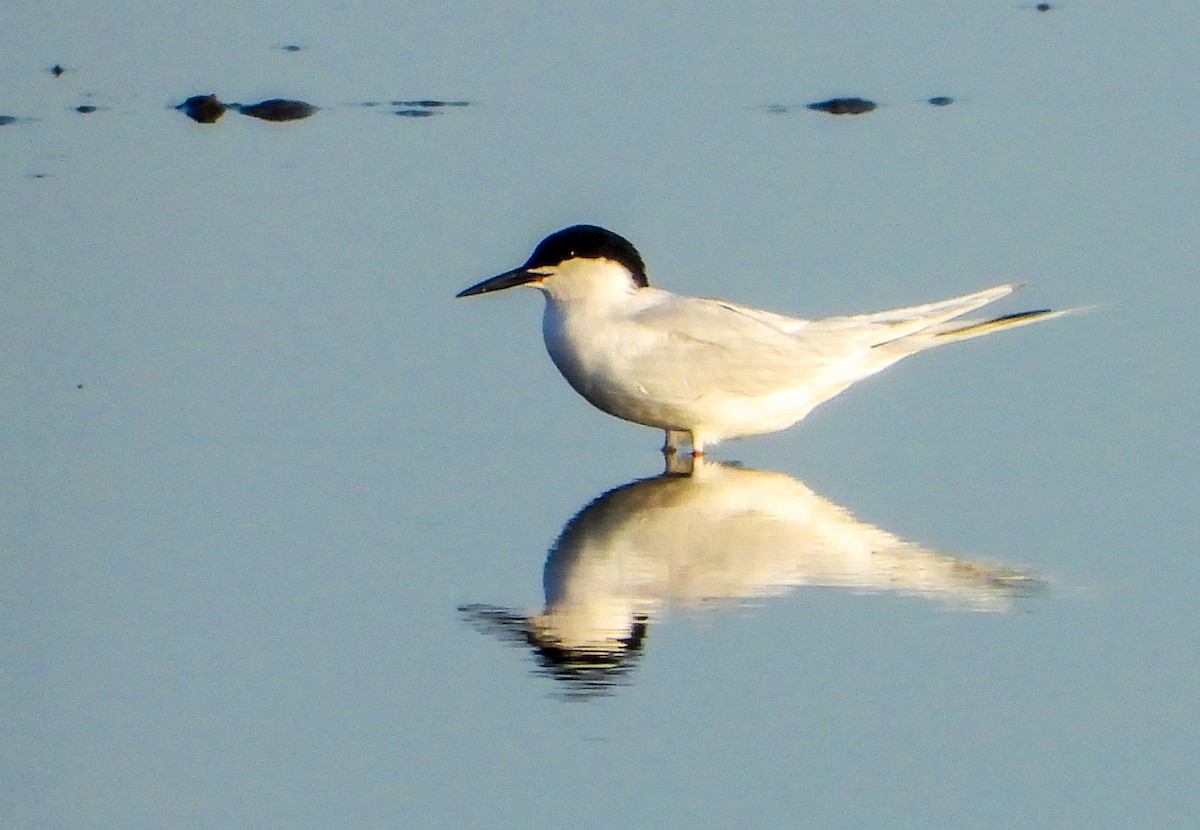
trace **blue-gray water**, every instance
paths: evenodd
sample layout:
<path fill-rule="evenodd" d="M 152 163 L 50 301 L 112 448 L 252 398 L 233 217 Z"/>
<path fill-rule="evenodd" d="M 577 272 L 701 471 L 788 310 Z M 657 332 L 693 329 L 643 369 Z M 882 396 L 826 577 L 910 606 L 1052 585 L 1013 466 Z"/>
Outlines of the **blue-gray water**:
<path fill-rule="evenodd" d="M 1200 194 L 1195 53 L 1200 14 L 1193 3 L 1022 3 L 769 5 L 708 12 L 664 4 L 489 4 L 239 3 L 11 3 L 0 9 L 0 116 L 0 281 L 0 538 L 4 555 L 0 823 L 7 828 L 314 827 L 1182 827 L 1200 811 L 1197 717 L 1197 324 Z M 572 393 L 543 354 L 534 291 L 455 301 L 455 291 L 521 262 L 545 233 L 582 220 L 611 227 L 639 245 L 655 284 L 806 316 L 891 308 L 1017 279 L 1029 285 L 997 310 L 1098 305 L 1098 310 L 915 357 L 833 400 L 791 431 L 719 446 L 706 481 L 661 480 L 660 434 L 603 416 Z M 306 120 L 275 124 L 233 113 L 200 126 L 171 107 L 208 92 L 229 103 L 291 97 L 322 108 Z M 598 618 L 618 636 L 573 665 L 534 634 L 588 639 Z M 880 105 L 864 115 L 827 116 L 804 104 L 855 95 Z M 387 102 L 469 102 L 406 118 Z M 860 567 L 863 549 L 894 551 L 881 570 Z"/>

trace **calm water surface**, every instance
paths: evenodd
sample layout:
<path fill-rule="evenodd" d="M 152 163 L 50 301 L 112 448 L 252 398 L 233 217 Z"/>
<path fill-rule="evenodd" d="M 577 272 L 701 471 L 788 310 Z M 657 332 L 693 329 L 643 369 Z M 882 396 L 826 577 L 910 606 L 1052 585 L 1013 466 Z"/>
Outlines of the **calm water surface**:
<path fill-rule="evenodd" d="M 4 700 L 0 825 L 16 828 L 305 827 L 1180 827 L 1198 813 L 1196 423 L 1198 197 L 1194 54 L 1200 18 L 1193 4 L 1064 4 L 1044 13 L 1013 3 L 879 10 L 875 4 L 702 13 L 618 3 L 603 17 L 570 6 L 435 7 L 242 3 L 193 8 L 51 3 L 5 7 L 0 132 L 1 347 Z M 1096 311 L 917 357 L 847 392 L 789 432 L 722 445 L 694 476 L 660 475 L 659 434 L 600 415 L 570 391 L 543 354 L 533 291 L 455 303 L 453 292 L 521 260 L 548 231 L 582 220 L 614 228 L 640 247 L 654 284 L 806 316 L 884 309 L 1016 280 L 1029 283 L 1004 311 L 1099 304 Z M 223 102 L 302 101 L 319 108 L 307 118 L 275 124 L 231 111 L 203 126 L 172 107 L 207 93 Z M 804 107 L 840 96 L 875 101 L 873 112 L 835 116 Z"/>

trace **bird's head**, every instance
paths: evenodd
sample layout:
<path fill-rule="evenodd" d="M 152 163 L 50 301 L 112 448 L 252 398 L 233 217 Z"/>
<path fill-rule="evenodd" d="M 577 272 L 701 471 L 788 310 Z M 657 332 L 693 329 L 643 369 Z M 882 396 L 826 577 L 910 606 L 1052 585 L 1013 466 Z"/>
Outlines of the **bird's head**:
<path fill-rule="evenodd" d="M 541 241 L 526 262 L 517 268 L 487 279 L 458 293 L 457 297 L 472 296 L 524 285 L 538 288 L 554 299 L 615 291 L 631 291 L 648 286 L 643 260 L 634 246 L 620 235 L 594 225 L 576 225 L 555 232 Z"/>

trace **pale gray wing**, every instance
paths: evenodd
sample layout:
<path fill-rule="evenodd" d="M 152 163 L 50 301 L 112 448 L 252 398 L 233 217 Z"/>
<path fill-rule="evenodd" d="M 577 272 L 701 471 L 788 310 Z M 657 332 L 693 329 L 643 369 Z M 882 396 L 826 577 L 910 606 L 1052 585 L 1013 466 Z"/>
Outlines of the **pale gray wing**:
<path fill-rule="evenodd" d="M 671 303 L 645 309 L 633 319 L 653 335 L 655 346 L 641 351 L 632 361 L 647 393 L 667 397 L 696 398 L 715 390 L 726 396 L 755 397 L 810 383 L 818 383 L 869 350 L 876 335 L 868 331 L 874 326 L 819 332 L 809 335 L 803 321 L 715 300 L 676 296 Z M 780 324 L 794 325 L 796 334 L 783 330 Z"/>
<path fill-rule="evenodd" d="M 644 328 L 654 347 L 641 351 L 631 360 L 648 393 L 668 398 L 693 399 L 716 390 L 723 396 L 755 397 L 807 385 L 830 390 L 829 394 L 878 371 L 906 355 L 934 345 L 947 327 L 947 322 L 1011 293 L 1015 285 L 999 285 L 982 291 L 930 303 L 872 313 L 808 321 L 712 299 L 673 295 L 671 301 L 647 307 L 633 319 Z"/>

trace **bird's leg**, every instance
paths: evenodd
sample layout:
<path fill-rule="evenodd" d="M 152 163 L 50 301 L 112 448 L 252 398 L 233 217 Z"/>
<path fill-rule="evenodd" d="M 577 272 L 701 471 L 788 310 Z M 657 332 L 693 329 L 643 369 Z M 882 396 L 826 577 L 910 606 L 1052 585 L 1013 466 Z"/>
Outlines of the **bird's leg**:
<path fill-rule="evenodd" d="M 685 476 L 690 476 L 693 472 L 697 460 L 693 458 L 690 454 L 679 454 L 673 453 L 665 457 L 665 464 L 664 475 Z"/>
<path fill-rule="evenodd" d="M 677 452 L 678 445 L 685 434 L 683 431 L 668 429 L 665 432 L 665 441 L 662 449 L 662 453 L 669 458 Z"/>

